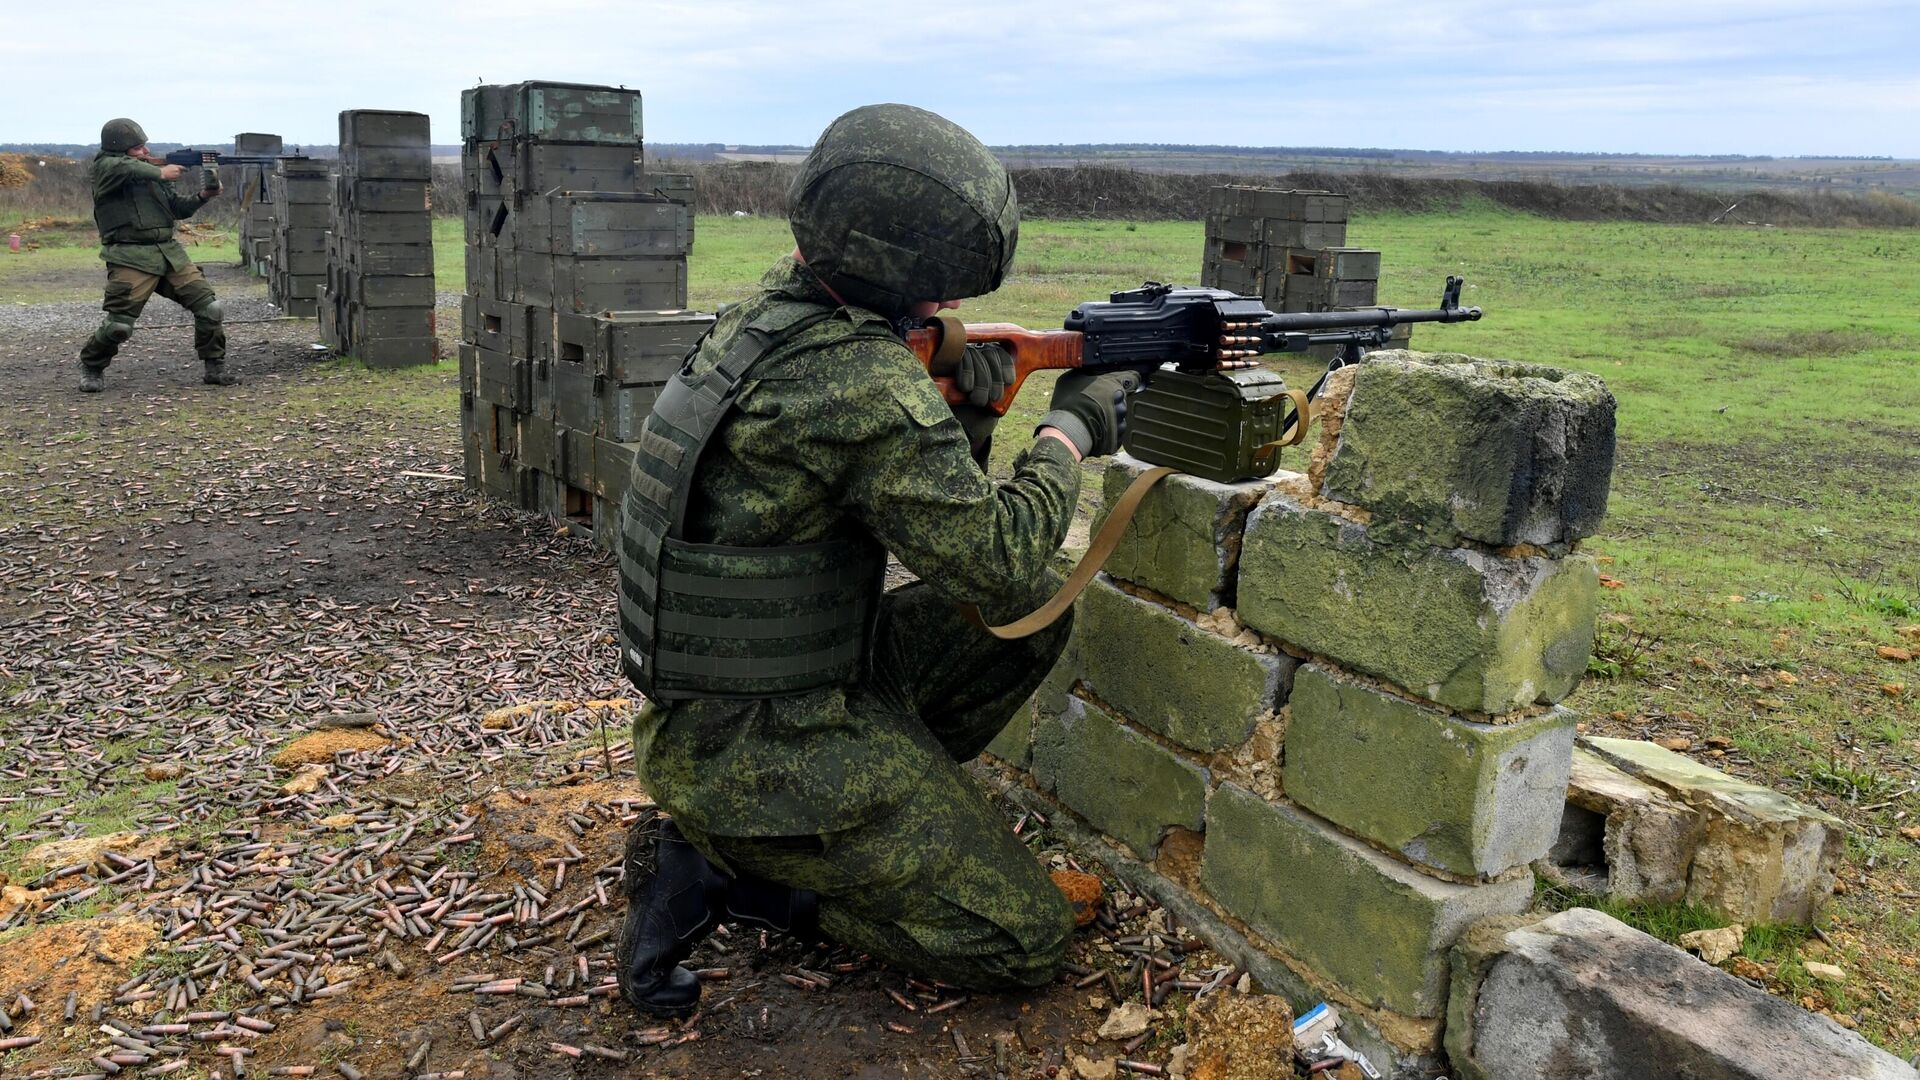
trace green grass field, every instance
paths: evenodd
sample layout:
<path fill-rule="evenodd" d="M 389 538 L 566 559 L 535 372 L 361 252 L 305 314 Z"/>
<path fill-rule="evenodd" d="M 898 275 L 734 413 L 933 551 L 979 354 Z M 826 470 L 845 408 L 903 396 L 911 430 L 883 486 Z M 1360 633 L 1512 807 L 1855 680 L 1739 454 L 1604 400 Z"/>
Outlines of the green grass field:
<path fill-rule="evenodd" d="M 1619 399 L 1619 460 L 1607 526 L 1587 544 L 1607 574 L 1603 631 L 1591 678 L 1571 702 L 1597 733 L 1732 740 L 1722 766 L 1838 812 L 1854 830 L 1840 898 L 1824 941 L 1768 930 L 1750 948 L 1791 995 L 1836 1012 L 1903 1057 L 1920 1048 L 1920 768 L 1920 666 L 1888 657 L 1920 648 L 1920 313 L 1912 268 L 1920 263 L 1920 232 L 1727 228 L 1552 221 L 1480 210 L 1456 215 L 1372 216 L 1352 228 L 1349 242 L 1385 251 L 1384 302 L 1431 307 L 1446 274 L 1465 275 L 1468 301 L 1487 309 L 1481 323 L 1416 330 L 1415 346 L 1583 368 L 1603 376 Z M 996 295 L 967 302 L 963 317 L 1052 327 L 1075 304 L 1148 279 L 1193 282 L 1203 242 L 1199 223 L 1027 222 L 1014 279 Z M 792 245 L 781 221 L 703 217 L 691 266 L 692 306 L 708 309 L 744 295 L 768 264 Z M 73 232 L 33 253 L 0 257 L 0 302 L 95 298 L 71 273 L 92 258 L 89 237 Z M 437 222 L 439 288 L 461 288 L 459 221 Z M 1005 425 L 1010 437 L 1029 428 L 1045 405 L 1047 384 L 1037 376 Z M 1853 973 L 1844 987 L 1813 988 L 1798 964 L 1820 953 Z M 1685 912 L 1623 913 L 1656 932 L 1677 933 L 1703 921 Z M 421 373 L 445 399 L 451 424 L 456 391 L 444 373 Z M 232 258 L 231 245 L 196 248 L 199 259 Z M 1002 469 L 1023 440 L 1003 436 L 998 450 Z M 1314 373 L 1298 364 L 1285 370 L 1303 385 Z"/>

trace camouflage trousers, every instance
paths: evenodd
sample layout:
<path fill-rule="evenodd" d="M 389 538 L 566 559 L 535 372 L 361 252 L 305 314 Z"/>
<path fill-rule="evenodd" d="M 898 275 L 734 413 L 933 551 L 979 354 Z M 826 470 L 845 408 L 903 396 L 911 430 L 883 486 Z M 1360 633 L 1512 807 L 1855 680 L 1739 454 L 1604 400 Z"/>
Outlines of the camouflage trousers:
<path fill-rule="evenodd" d="M 102 308 L 106 318 L 81 347 L 80 362 L 93 370 L 104 370 L 133 331 L 134 324 L 150 298 L 156 293 L 180 305 L 194 315 L 195 351 L 202 361 L 210 364 L 225 360 L 226 335 L 216 295 L 197 266 L 190 264 L 184 270 L 161 276 L 122 265 L 109 265 Z"/>
<path fill-rule="evenodd" d="M 683 831 L 710 859 L 730 870 L 818 893 L 821 929 L 828 937 L 917 975 L 972 989 L 991 990 L 1044 986 L 1058 973 L 1073 926 L 1072 914 L 1056 886 L 959 763 L 977 756 L 1038 687 L 1066 645 L 1071 618 L 1028 638 L 1001 642 L 969 623 L 931 587 L 911 584 L 883 598 L 872 676 L 847 694 L 848 710 L 888 714 L 894 723 L 923 725 L 946 756 L 926 748 L 925 780 L 899 804 L 875 819 L 829 834 L 786 837 L 731 837 Z"/>

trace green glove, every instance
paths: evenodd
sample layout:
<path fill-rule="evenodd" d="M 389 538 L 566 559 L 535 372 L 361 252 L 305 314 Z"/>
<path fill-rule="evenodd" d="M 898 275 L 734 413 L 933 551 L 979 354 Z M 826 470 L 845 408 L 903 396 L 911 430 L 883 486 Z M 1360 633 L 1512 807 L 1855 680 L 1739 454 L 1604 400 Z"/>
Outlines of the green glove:
<path fill-rule="evenodd" d="M 1012 353 L 1000 345 L 981 343 L 966 345 L 964 356 L 956 367 L 954 374 L 955 384 L 960 391 L 967 394 L 969 405 L 986 406 L 999 399 L 1015 380 L 1015 362 Z"/>
<path fill-rule="evenodd" d="M 1068 371 L 1059 378 L 1050 403 L 1050 410 L 1041 420 L 1040 427 L 1054 427 L 1067 437 L 1084 456 L 1110 455 L 1120 448 L 1126 429 L 1126 397 L 1141 385 L 1140 375 L 1132 370 L 1094 375 Z"/>
<path fill-rule="evenodd" d="M 1014 380 L 1015 366 L 1012 354 L 1003 347 L 992 344 L 969 344 L 954 372 L 955 386 L 969 396 L 967 402 L 951 404 L 950 408 L 963 427 L 976 457 L 984 463 L 985 453 L 1000 417 L 989 406 L 1003 395 Z"/>

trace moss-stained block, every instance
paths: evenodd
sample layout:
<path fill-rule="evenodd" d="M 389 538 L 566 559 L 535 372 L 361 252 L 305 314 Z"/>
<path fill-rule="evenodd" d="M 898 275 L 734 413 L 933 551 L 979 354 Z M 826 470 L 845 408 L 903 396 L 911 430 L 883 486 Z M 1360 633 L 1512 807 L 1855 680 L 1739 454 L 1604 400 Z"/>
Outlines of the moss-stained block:
<path fill-rule="evenodd" d="M 1287 656 L 1249 651 L 1159 605 L 1130 595 L 1103 578 L 1095 580 L 1083 595 L 1078 616 L 1083 681 L 1097 696 L 1124 716 L 1190 749 L 1207 752 L 1230 749 L 1248 740 L 1259 717 L 1277 708 L 1285 700 L 1285 684 L 1297 662 Z"/>
<path fill-rule="evenodd" d="M 1144 736 L 1129 730 L 1096 707 L 1076 698 L 1070 701 L 1064 714 L 1037 717 L 1033 753 L 1033 773 L 1040 784 L 1097 828 L 1127 844 L 1144 859 L 1153 857 L 1164 830 L 1171 825 L 1197 830 L 1203 826 L 1208 771 L 1181 758 Z"/>
<path fill-rule="evenodd" d="M 1462 876 L 1494 875 L 1544 856 L 1556 838 L 1567 793 L 1574 734 L 1574 715 L 1560 708 L 1506 726 L 1476 723 L 1367 687 L 1318 665 L 1306 665 L 1296 673 L 1286 734 L 1283 785 L 1289 797 L 1310 811 L 1414 861 Z"/>
<path fill-rule="evenodd" d="M 1291 806 L 1270 804 L 1234 785 L 1222 785 L 1209 800 L 1201 881 L 1219 903 L 1265 937 L 1366 1003 L 1419 1017 L 1441 1016 L 1446 1004 L 1447 950 L 1471 922 L 1491 915 L 1518 914 L 1532 901 L 1532 877 L 1473 887 L 1432 879 L 1334 830 L 1331 826 Z"/>
<path fill-rule="evenodd" d="M 1590 558 L 1503 558 L 1468 549 L 1399 546 L 1378 541 L 1368 527 L 1273 493 L 1249 517 L 1239 579 L 1239 617 L 1255 629 L 1455 708 L 1497 715 L 1531 703 L 1553 703 L 1570 692 L 1583 674 L 1594 639 L 1599 574 Z"/>
<path fill-rule="evenodd" d="M 1279 480 L 1294 474 L 1232 484 L 1219 483 L 1177 473 L 1160 480 L 1142 501 L 1105 566 L 1107 573 L 1207 611 L 1234 604 L 1234 580 L 1241 544 L 1241 534 L 1248 511 Z M 1114 506 L 1131 482 L 1152 467 L 1123 452 L 1114 456 L 1104 476 L 1105 506 Z"/>
<path fill-rule="evenodd" d="M 1318 480 L 1322 496 L 1365 508 L 1379 516 L 1418 525 L 1438 544 L 1452 544 L 1462 537 L 1498 547 L 1528 543 L 1562 553 L 1574 542 L 1595 532 L 1604 517 L 1615 451 L 1615 401 L 1599 377 L 1545 366 L 1448 354 L 1402 352 L 1376 359 L 1358 369 L 1335 445 Z"/>

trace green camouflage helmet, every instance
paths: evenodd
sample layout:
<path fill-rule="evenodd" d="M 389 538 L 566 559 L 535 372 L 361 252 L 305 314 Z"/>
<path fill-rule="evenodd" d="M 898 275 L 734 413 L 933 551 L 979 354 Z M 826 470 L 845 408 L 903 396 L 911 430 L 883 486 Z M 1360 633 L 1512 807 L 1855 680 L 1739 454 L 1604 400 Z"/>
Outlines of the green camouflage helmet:
<path fill-rule="evenodd" d="M 147 140 L 146 134 L 138 123 L 128 118 L 119 118 L 108 121 L 101 129 L 100 144 L 102 151 L 123 153 L 145 144 Z"/>
<path fill-rule="evenodd" d="M 959 299 L 988 293 L 1000 286 L 1012 263 L 1017 242 L 1018 207 L 1010 176 L 998 160 L 975 136 L 935 113 L 904 105 L 886 104 L 857 108 L 836 119 L 817 140 L 789 191 L 790 222 L 801 254 L 815 274 L 844 301 L 888 315 L 900 314 L 915 301 Z"/>

